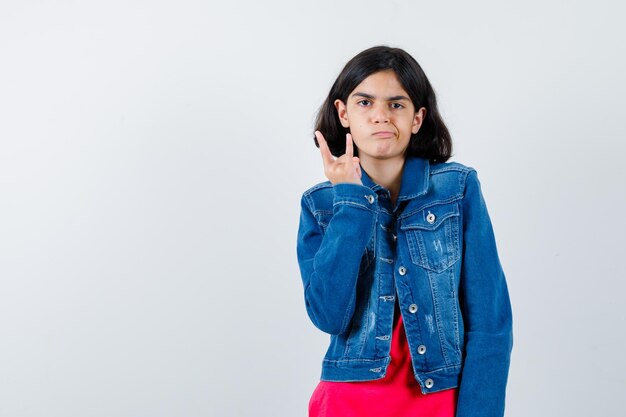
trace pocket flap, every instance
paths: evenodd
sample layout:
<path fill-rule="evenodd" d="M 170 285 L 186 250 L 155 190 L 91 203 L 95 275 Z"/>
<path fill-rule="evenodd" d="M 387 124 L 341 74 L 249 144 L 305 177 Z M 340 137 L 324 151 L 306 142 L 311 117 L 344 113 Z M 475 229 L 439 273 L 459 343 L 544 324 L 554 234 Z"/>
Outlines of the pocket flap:
<path fill-rule="evenodd" d="M 400 226 L 401 230 L 417 229 L 428 230 L 433 230 L 438 228 L 445 219 L 454 216 L 459 216 L 459 205 L 456 201 L 455 203 L 441 204 L 430 206 L 411 215 L 403 220 Z"/>

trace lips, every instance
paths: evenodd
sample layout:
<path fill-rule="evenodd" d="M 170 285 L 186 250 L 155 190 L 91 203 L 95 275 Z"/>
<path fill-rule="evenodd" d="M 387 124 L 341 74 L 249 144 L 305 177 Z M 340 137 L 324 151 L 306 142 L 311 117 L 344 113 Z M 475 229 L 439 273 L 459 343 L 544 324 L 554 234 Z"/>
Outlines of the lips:
<path fill-rule="evenodd" d="M 393 137 L 395 134 L 393 132 L 389 131 L 379 131 L 381 132 L 376 132 L 375 131 L 374 136 L 384 138 L 389 137 Z"/>

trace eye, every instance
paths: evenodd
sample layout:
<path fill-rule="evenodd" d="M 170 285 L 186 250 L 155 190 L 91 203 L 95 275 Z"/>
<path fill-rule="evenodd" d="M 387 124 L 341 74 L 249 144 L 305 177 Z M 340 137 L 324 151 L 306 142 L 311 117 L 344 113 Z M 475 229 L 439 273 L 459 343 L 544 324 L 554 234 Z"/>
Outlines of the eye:
<path fill-rule="evenodd" d="M 357 104 L 363 103 L 364 102 L 368 102 L 369 104 L 369 100 L 365 99 L 364 100 L 358 101 Z"/>
<path fill-rule="evenodd" d="M 397 105 L 400 107 L 394 107 L 397 109 L 406 107 L 400 103 L 392 103 L 392 107 L 393 105 Z"/>

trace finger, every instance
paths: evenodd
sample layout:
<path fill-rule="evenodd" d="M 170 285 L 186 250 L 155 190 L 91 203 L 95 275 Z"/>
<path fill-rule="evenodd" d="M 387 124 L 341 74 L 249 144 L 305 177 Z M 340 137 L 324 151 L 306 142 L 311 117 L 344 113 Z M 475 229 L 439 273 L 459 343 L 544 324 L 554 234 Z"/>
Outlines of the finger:
<path fill-rule="evenodd" d="M 334 161 L 333 156 L 321 132 L 319 131 L 315 131 L 315 135 L 318 141 L 323 161 L 325 166 L 331 165 Z"/>
<path fill-rule="evenodd" d="M 359 161 L 359 157 L 353 157 L 353 161 L 356 172 L 359 178 L 361 178 L 361 169 Z"/>
<path fill-rule="evenodd" d="M 350 133 L 347 133 L 346 136 L 346 156 L 350 161 L 353 157 L 353 147 L 352 138 Z"/>

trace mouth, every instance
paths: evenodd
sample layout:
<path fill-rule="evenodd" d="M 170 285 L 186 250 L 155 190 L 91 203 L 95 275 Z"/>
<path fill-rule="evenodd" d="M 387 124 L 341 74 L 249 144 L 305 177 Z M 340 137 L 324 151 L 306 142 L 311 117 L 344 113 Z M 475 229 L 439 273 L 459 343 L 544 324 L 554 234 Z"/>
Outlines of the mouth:
<path fill-rule="evenodd" d="M 387 138 L 395 136 L 396 135 L 392 132 L 388 131 L 380 131 L 382 132 L 377 132 L 372 135 L 379 138 Z"/>

